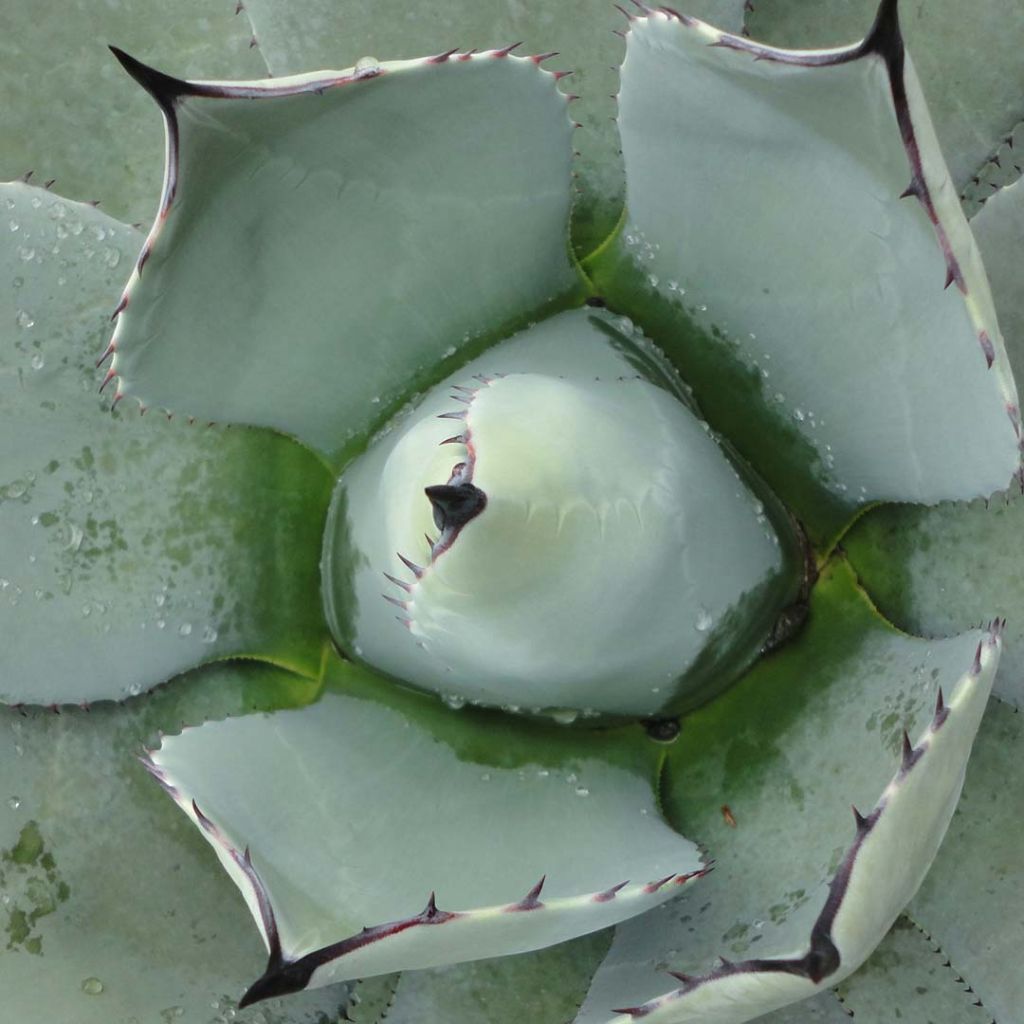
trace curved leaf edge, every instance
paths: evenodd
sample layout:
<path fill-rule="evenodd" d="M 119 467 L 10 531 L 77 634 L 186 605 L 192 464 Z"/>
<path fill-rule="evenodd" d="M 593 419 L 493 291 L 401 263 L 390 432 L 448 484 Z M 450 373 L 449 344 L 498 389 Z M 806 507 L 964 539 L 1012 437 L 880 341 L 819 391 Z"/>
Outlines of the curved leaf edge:
<path fill-rule="evenodd" d="M 964 246 L 966 221 L 957 201 L 947 202 L 936 174 L 945 170 L 934 166 L 930 157 L 939 151 L 932 127 L 918 97 L 908 91 L 905 70 L 907 55 L 899 20 L 899 0 L 881 0 L 874 22 L 863 40 L 847 46 L 818 50 L 793 50 L 774 47 L 721 31 L 669 7 L 649 8 L 639 0 L 631 0 L 648 18 L 659 15 L 701 32 L 709 38 L 709 45 L 749 53 L 754 59 L 806 67 L 828 67 L 874 56 L 882 60 L 888 73 L 894 110 L 911 171 L 911 179 L 901 198 L 917 198 L 933 226 L 946 262 L 946 288 L 955 284 L 963 297 L 977 332 L 978 342 L 990 370 L 995 367 L 1006 399 L 1007 411 L 1019 442 L 1022 438 L 1020 411 L 1001 333 L 990 315 L 992 303 L 980 260 Z"/>
<path fill-rule="evenodd" d="M 649 6 L 641 0 L 630 0 L 637 13 L 616 5 L 629 24 L 646 19 L 673 21 L 704 36 L 709 46 L 730 49 L 749 54 L 754 59 L 807 68 L 835 66 L 867 58 L 881 59 L 888 75 L 894 111 L 909 165 L 910 181 L 900 198 L 916 198 L 929 218 L 946 265 L 945 289 L 955 285 L 962 297 L 988 369 L 996 373 L 997 385 L 1021 455 L 1009 483 L 1015 480 L 1024 488 L 1024 435 L 1018 394 L 984 268 L 959 199 L 951 185 L 932 124 L 915 78 L 904 74 L 908 59 L 899 19 L 899 0 L 880 0 L 874 22 L 862 41 L 827 49 L 803 50 L 778 48 L 715 28 L 704 21 L 667 6 Z M 614 272 L 629 211 L 625 207 L 618 223 L 608 237 L 582 260 L 583 269 L 601 294 L 603 279 Z M 837 519 L 834 509 L 827 516 L 827 536 L 815 530 L 815 542 L 826 558 L 864 509 L 856 507 Z"/>
<path fill-rule="evenodd" d="M 485 50 L 455 48 L 435 55 L 407 60 L 377 62 L 338 71 L 326 70 L 252 81 L 184 80 L 165 73 L 142 62 L 114 45 L 108 47 L 124 69 L 154 100 L 163 118 L 165 138 L 164 174 L 157 212 L 110 318 L 115 327 L 106 348 L 97 361 L 97 367 L 110 363 L 99 389 L 103 391 L 114 382 L 112 408 L 131 394 L 118 370 L 118 350 L 124 322 L 120 315 L 128 308 L 143 271 L 171 211 L 178 193 L 180 153 L 177 105 L 186 98 L 199 98 L 252 100 L 323 92 L 418 67 L 444 64 L 450 61 L 507 60 L 532 64 L 539 73 L 557 82 L 573 72 L 547 69 L 543 63 L 559 54 L 555 51 L 521 56 L 512 52 L 521 44 L 516 44 Z M 502 324 L 480 344 L 468 346 L 440 364 L 445 374 L 521 329 L 527 323 L 582 304 L 594 288 L 574 251 L 567 222 L 565 244 L 567 259 L 577 276 L 573 289 L 512 322 Z M 271 428 L 313 452 L 332 475 L 360 449 L 423 384 L 422 380 L 408 383 L 403 396 L 345 449 L 335 461 L 294 435 L 278 428 Z M 142 414 L 150 408 L 142 397 L 133 395 Z M 578 96 L 562 93 L 567 104 Z M 161 412 L 173 417 L 174 410 L 161 407 Z M 578 121 L 569 120 L 573 128 L 581 127 Z"/>
<path fill-rule="evenodd" d="M 807 995 L 840 982 L 856 969 L 864 957 L 847 963 L 832 933 L 835 921 L 844 906 L 852 875 L 866 846 L 893 803 L 906 788 L 908 781 L 927 768 L 933 740 L 954 716 L 965 711 L 964 707 L 988 675 L 989 688 L 1001 650 L 1005 619 L 994 619 L 985 628 L 985 635 L 978 643 L 972 664 L 948 703 L 939 687 L 933 717 L 915 744 L 904 730 L 900 766 L 870 813 L 862 814 L 854 805 L 855 836 L 829 884 L 827 900 L 811 928 L 805 954 L 731 961 L 720 955 L 718 967 L 704 974 L 667 973 L 680 983 L 679 987 L 639 1005 L 612 1009 L 609 1024 L 629 1024 L 649 1017 L 658 1024 L 691 1019 L 686 1003 L 695 993 L 703 994 L 727 981 L 754 976 L 787 975 L 813 984 Z M 737 1003 L 738 1015 L 727 1019 L 736 1024 L 789 1003 L 789 998 L 748 1013 Z M 893 909 L 893 921 L 905 910 L 902 906 Z M 681 1008 L 685 1016 L 677 1017 L 673 1011 Z M 872 611 L 888 625 L 872 604 Z M 870 605 L 868 595 L 858 588 Z M 881 935 L 888 932 L 890 921 Z"/>
<path fill-rule="evenodd" d="M 268 951 L 268 962 L 263 974 L 248 988 L 239 1001 L 240 1009 L 265 999 L 301 991 L 310 985 L 315 971 L 345 956 L 413 930 L 444 925 L 484 925 L 507 914 L 550 911 L 581 915 L 613 902 L 635 904 L 634 916 L 663 902 L 713 870 L 713 863 L 706 863 L 701 869 L 644 882 L 621 881 L 604 890 L 546 901 L 542 899 L 545 875 L 517 902 L 465 910 L 444 910 L 437 906 L 434 893 L 429 893 L 423 910 L 409 917 L 362 928 L 360 932 L 300 956 L 293 956 L 283 948 L 270 895 L 255 865 L 249 848 L 238 849 L 188 794 L 181 789 L 157 761 L 158 748 L 137 755 L 141 764 L 198 828 L 215 850 L 243 895 Z M 609 923 L 601 921 L 590 932 Z"/>

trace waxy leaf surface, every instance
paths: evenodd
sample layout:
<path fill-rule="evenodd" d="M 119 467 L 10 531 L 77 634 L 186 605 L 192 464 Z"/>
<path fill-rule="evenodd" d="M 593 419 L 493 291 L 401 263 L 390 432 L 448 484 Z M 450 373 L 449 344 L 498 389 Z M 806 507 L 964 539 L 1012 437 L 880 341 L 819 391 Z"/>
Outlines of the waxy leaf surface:
<path fill-rule="evenodd" d="M 319 608 L 316 563 L 331 479 L 314 455 L 266 429 L 213 429 L 121 407 L 110 413 L 110 396 L 96 394 L 102 377 L 94 365 L 103 345 L 118 281 L 141 235 L 92 208 L 22 184 L 0 185 L 0 209 L 17 226 L 18 243 L 0 252 L 0 644 L 0 699 L 8 703 L 73 703 L 127 697 L 200 663 L 237 654 L 257 655 L 314 675 L 325 630 Z"/>
<path fill-rule="evenodd" d="M 1000 625 L 940 642 L 909 638 L 884 624 L 868 604 L 845 563 L 832 562 L 814 590 L 809 627 L 797 643 L 762 662 L 730 692 L 688 718 L 679 743 L 670 750 L 666 773 L 666 809 L 674 822 L 707 842 L 717 861 L 704 885 L 705 899 L 686 899 L 622 926 L 579 1016 L 580 1023 L 636 1020 L 739 1024 L 835 984 L 866 960 L 919 885 L 933 859 L 959 795 L 963 772 L 998 663 Z M 684 972 L 675 987 L 664 972 Z M 850 815 L 851 802 L 864 816 Z"/>
<path fill-rule="evenodd" d="M 668 827 L 659 814 L 643 756 L 633 757 L 639 730 L 573 739 L 565 729 L 522 724 L 468 709 L 454 716 L 436 698 L 404 693 L 334 657 L 327 665 L 328 691 L 316 705 L 301 710 L 215 722 L 166 739 L 150 756 L 151 771 L 204 834 L 249 904 L 270 956 L 267 971 L 249 990 L 247 1001 L 345 979 L 533 950 L 605 927 L 665 901 L 703 873 L 698 848 Z"/>
<path fill-rule="evenodd" d="M 126 291 L 114 338 L 113 367 L 121 390 L 150 405 L 212 420 L 267 425 L 294 435 L 326 455 L 335 456 L 472 341 L 493 337 L 578 292 L 579 280 L 568 256 L 571 126 L 555 77 L 532 60 L 493 51 L 471 56 L 377 64 L 252 83 L 183 83 L 121 57 L 127 68 L 158 99 L 167 123 L 167 168 L 161 209 Z"/>
<path fill-rule="evenodd" d="M 1016 394 L 984 271 L 935 139 L 913 67 L 902 46 L 893 3 L 886 1 L 873 30 L 861 45 L 812 53 L 771 49 L 684 17 L 658 12 L 631 21 L 622 76 L 620 122 L 627 173 L 627 213 L 618 237 L 590 268 L 611 302 L 636 314 L 679 364 L 711 423 L 732 439 L 805 522 L 817 543 L 826 545 L 856 507 L 882 499 L 934 503 L 944 498 L 985 496 L 1005 486 L 1019 466 L 1020 425 Z"/>

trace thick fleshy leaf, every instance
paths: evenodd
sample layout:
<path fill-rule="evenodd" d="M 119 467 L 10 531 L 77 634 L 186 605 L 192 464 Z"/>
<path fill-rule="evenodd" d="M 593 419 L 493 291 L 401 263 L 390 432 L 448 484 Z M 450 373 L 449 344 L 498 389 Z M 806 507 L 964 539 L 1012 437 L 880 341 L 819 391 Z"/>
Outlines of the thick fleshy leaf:
<path fill-rule="evenodd" d="M 752 475 L 732 462 L 688 404 L 681 382 L 644 337 L 621 331 L 621 320 L 599 309 L 563 312 L 493 348 L 422 397 L 341 474 L 328 522 L 323 567 L 328 623 L 345 652 L 401 680 L 463 700 L 517 708 L 650 715 L 701 703 L 738 676 L 757 655 L 799 587 L 805 558 L 785 511 Z"/>
<path fill-rule="evenodd" d="M 956 189 L 963 189 L 985 160 L 1024 115 L 1024 68 L 1020 60 L 1020 40 L 1024 31 L 1024 11 L 1015 0 L 991 0 L 965 7 L 960 0 L 930 0 L 926 3 L 905 2 L 901 9 L 907 40 L 914 55 Z M 878 0 L 755 0 L 746 21 L 751 35 L 783 47 L 821 47 L 857 38 L 871 18 Z"/>
<path fill-rule="evenodd" d="M 991 284 L 993 297 L 1004 334 L 1009 361 L 1015 375 L 1024 378 L 1024 293 L 1021 288 L 1021 264 L 1024 259 L 1024 185 L 1017 181 L 989 198 L 984 206 L 972 217 L 971 226 L 986 266 Z M 1020 141 L 1024 144 L 1024 133 Z"/>
<path fill-rule="evenodd" d="M 996 695 L 1018 707 L 1024 707 L 1024 565 L 1019 555 L 1024 534 L 1024 499 L 1018 490 L 985 502 L 946 504 L 930 509 L 904 505 L 879 508 L 868 513 L 843 540 L 843 546 L 863 582 L 884 615 L 904 629 L 922 636 L 944 636 L 976 625 L 992 612 L 1006 618 L 1006 650 L 995 688 Z"/>
<path fill-rule="evenodd" d="M 425 971 L 406 972 L 401 975 L 386 1014 L 387 1024 L 421 1024 L 425 1021 L 464 1024 L 561 1024 L 572 1019 L 581 1004 L 593 974 L 608 949 L 612 936 L 609 930 L 549 948 L 513 957 L 461 964 Z"/>
<path fill-rule="evenodd" d="M 876 26 L 863 43 L 841 49 L 814 52 L 774 50 L 681 16 L 658 11 L 631 21 L 620 98 L 620 120 L 627 173 L 627 218 L 616 240 L 592 262 L 598 286 L 616 308 L 632 313 L 677 362 L 711 423 L 733 441 L 826 546 L 856 507 L 877 499 L 927 501 L 989 494 L 1006 485 L 1020 464 L 1017 398 L 980 260 L 942 160 L 912 65 L 903 50 L 893 0 L 884 0 Z"/>
<path fill-rule="evenodd" d="M 84 201 L 100 200 L 105 211 L 128 222 L 148 221 L 153 215 L 161 179 L 160 128 L 145 97 L 127 81 L 105 48 L 111 41 L 146 58 L 161 59 L 174 73 L 253 77 L 265 72 L 259 53 L 250 47 L 251 32 L 244 19 L 234 16 L 231 1 L 181 0 L 170 10 L 145 0 L 118 0 L 117 4 L 82 2 L 61 5 L 58 17 L 41 16 L 40 6 L 32 0 L 6 0 L 0 13 L 0 139 L 0 180 L 15 179 L 32 170 L 38 183 L 55 178 L 63 195 Z"/>
<path fill-rule="evenodd" d="M 888 617 L 918 635 L 945 635 L 978 623 L 993 613 L 1007 618 L 1007 649 L 995 689 L 997 695 L 1024 708 L 1024 565 L 1011 554 L 1019 551 L 1024 522 L 1024 500 L 1016 484 L 1006 494 L 993 497 L 989 503 L 946 504 L 930 509 L 908 506 L 882 508 L 868 513 L 842 542 L 867 587 Z M 1024 373 L 1024 296 L 1019 283 L 1024 250 L 1024 186 L 1018 183 L 993 196 L 971 221 L 992 282 L 993 294 L 1005 332 L 1009 360 L 1017 373 Z"/>
<path fill-rule="evenodd" d="M 1024 944 L 1024 860 L 1019 823 L 1024 819 L 1024 788 L 1019 784 L 1021 763 L 1024 756 L 1024 717 L 1001 703 L 991 702 L 980 730 L 966 778 L 963 796 L 940 854 L 908 911 L 976 993 L 970 998 L 983 1001 L 989 1019 L 1013 1021 L 1024 1004 L 1024 976 L 1020 969 L 1020 952 Z"/>
<path fill-rule="evenodd" d="M 991 159 L 981 167 L 965 188 L 960 201 L 968 217 L 973 219 L 980 208 L 1002 189 L 1018 181 L 1024 169 L 1022 158 L 1024 151 L 1024 120 L 1005 138 Z M 1004 330 L 1009 335 L 1011 327 L 1002 319 Z M 979 243 L 987 263 L 984 244 L 979 237 Z M 997 308 L 1002 318 L 1001 308 L 997 297 Z M 990 278 L 994 276 L 989 265 Z M 997 290 L 994 281 L 992 289 Z M 977 236 L 977 226 L 973 225 Z"/>
<path fill-rule="evenodd" d="M 245 1002 L 338 980 L 533 950 L 607 926 L 663 902 L 703 872 L 697 849 L 662 822 L 647 774 L 653 767 L 639 730 L 576 737 L 560 727 L 531 728 L 503 716 L 446 709 L 436 698 L 404 693 L 336 659 L 328 667 L 329 692 L 311 709 L 213 723 L 168 739 L 151 755 L 152 772 L 201 830 L 246 898 L 271 957 L 266 971 L 245 996 Z"/>
<path fill-rule="evenodd" d="M 523 52 L 559 51 L 554 66 L 572 70 L 570 91 L 581 97 L 572 107 L 572 115 L 581 125 L 572 142 L 579 155 L 574 164 L 580 190 L 573 207 L 574 241 L 581 254 L 591 251 L 610 233 L 621 211 L 623 185 L 621 161 L 612 100 L 623 51 L 622 40 L 612 30 L 610 5 L 603 7 L 590 0 L 563 0 L 555 4 L 510 4 L 505 0 L 420 0 L 413 6 L 402 0 L 378 0 L 371 5 L 345 0 L 245 0 L 245 12 L 250 19 L 261 51 L 274 75 L 297 73 L 312 67 L 346 66 L 368 53 L 404 57 L 424 52 L 443 52 L 453 47 L 486 47 L 522 40 Z M 743 0 L 693 0 L 687 10 L 731 30 L 740 31 L 744 7 Z"/>
<path fill-rule="evenodd" d="M 684 900 L 620 927 L 609 958 L 598 972 L 580 1022 L 636 1020 L 737 1024 L 838 983 L 870 954 L 920 884 L 954 810 L 970 746 L 991 685 L 1000 646 L 999 626 L 939 642 L 913 639 L 890 629 L 872 610 L 843 562 L 832 562 L 814 590 L 808 628 L 798 640 L 759 665 L 729 693 L 687 719 L 679 743 L 669 750 L 664 806 L 674 822 L 699 835 L 716 861 L 702 900 Z M 666 981 L 667 970 L 685 972 L 678 986 Z M 850 817 L 851 802 L 874 811 Z M 711 961 L 715 952 L 738 962 Z"/>
<path fill-rule="evenodd" d="M 244 905 L 203 842 L 152 783 L 134 755 L 161 730 L 222 715 L 301 703 L 315 695 L 316 685 L 267 665 L 210 666 L 156 693 L 129 701 L 61 712 L 0 710 L 0 984 L 5 1022 L 62 1021 L 77 1024 L 188 1024 L 324 1024 L 337 1020 L 347 995 L 342 988 L 274 1001 L 256 1012 L 238 1012 L 238 997 L 260 946 L 248 923 Z"/>
<path fill-rule="evenodd" d="M 96 210 L 22 184 L 0 185 L 0 206 L 18 241 L 0 253 L 0 631 L 0 699 L 9 702 L 81 702 L 133 694 L 201 662 L 241 653 L 268 658 L 314 675 L 325 631 L 319 607 L 318 548 L 331 482 L 322 464 L 300 446 L 265 429 L 217 430 L 109 408 L 109 399 L 99 396 L 95 358 L 103 340 L 122 267 L 139 245 L 140 235 Z"/>
<path fill-rule="evenodd" d="M 535 59 L 514 57 L 502 50 L 381 64 L 373 60 L 349 70 L 246 83 L 188 83 L 169 78 L 121 56 L 126 68 L 156 97 L 167 126 L 167 166 L 161 208 L 127 287 L 111 348 L 120 388 L 141 402 L 207 419 L 268 425 L 295 435 L 325 453 L 336 454 L 436 373 L 436 365 L 473 342 L 479 346 L 580 291 L 579 279 L 569 260 L 566 235 L 570 201 L 570 122 L 554 76 Z"/>
<path fill-rule="evenodd" d="M 849 1016 L 833 992 L 824 991 L 806 1000 L 780 1008 L 759 1018 L 760 1024 L 849 1024 Z"/>
<path fill-rule="evenodd" d="M 991 1024 L 992 1018 L 943 955 L 914 924 L 902 916 L 873 954 L 861 968 L 839 986 L 839 994 L 850 1015 L 858 1019 L 886 1021 L 897 1010 L 900 1024 Z"/>

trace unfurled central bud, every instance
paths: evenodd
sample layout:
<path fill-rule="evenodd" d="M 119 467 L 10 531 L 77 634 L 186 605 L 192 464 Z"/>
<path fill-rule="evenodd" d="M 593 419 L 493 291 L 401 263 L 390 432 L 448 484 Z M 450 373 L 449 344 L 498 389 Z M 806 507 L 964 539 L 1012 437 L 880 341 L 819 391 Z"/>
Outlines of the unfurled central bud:
<path fill-rule="evenodd" d="M 748 662 L 772 624 L 788 580 L 786 560 L 765 510 L 702 422 L 670 390 L 634 373 L 610 377 L 514 372 L 465 376 L 435 391 L 344 471 L 335 499 L 324 558 L 326 605 L 334 634 L 349 654 L 411 684 L 435 690 L 454 702 L 471 701 L 529 710 L 587 709 L 610 714 L 654 714 L 672 703 L 681 690 L 700 696 Z"/>

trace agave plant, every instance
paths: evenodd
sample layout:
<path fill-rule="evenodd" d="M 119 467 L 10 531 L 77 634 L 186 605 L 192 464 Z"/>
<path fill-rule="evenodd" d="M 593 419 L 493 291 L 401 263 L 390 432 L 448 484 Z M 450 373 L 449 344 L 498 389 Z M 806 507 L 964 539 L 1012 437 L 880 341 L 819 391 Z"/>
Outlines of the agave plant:
<path fill-rule="evenodd" d="M 94 37 L 93 25 L 24 23 L 7 78 L 10 156 L 36 168 L 1 188 L 4 218 L 0 584 L 3 809 L 0 818 L 4 998 L 13 1020 L 168 1021 L 716 1022 L 979 1021 L 1022 1019 L 1021 727 L 1020 418 L 1012 368 L 1024 330 L 1018 268 L 1024 240 L 1024 193 L 1012 182 L 1021 15 L 997 2 L 979 23 L 951 25 L 942 2 L 905 14 L 885 0 L 872 23 L 862 4 L 716 1 L 696 16 L 634 4 L 617 38 L 593 3 L 540 5 L 513 25 L 481 4 L 451 3 L 398 20 L 380 11 L 344 11 L 346 37 L 365 49 L 434 55 L 294 75 L 341 52 L 330 3 L 252 1 L 250 10 L 181 12 L 170 37 L 137 11 L 108 29 L 181 69 L 174 75 L 113 50 L 163 114 L 167 151 L 158 214 L 147 235 L 132 225 L 152 183 L 149 111 L 89 46 L 76 99 L 40 103 L 37 32 Z M 434 36 L 511 30 L 565 36 L 584 97 L 573 117 L 555 53 L 516 47 L 436 49 Z M 624 45 L 616 120 L 596 98 Z M 934 125 L 903 37 L 915 44 Z"/>

